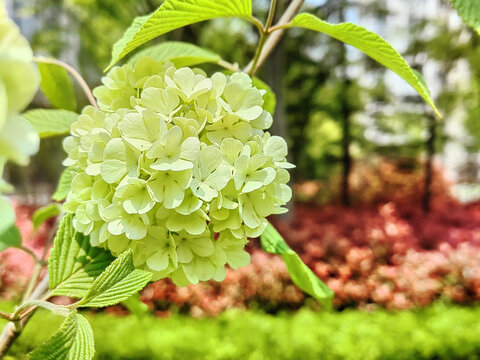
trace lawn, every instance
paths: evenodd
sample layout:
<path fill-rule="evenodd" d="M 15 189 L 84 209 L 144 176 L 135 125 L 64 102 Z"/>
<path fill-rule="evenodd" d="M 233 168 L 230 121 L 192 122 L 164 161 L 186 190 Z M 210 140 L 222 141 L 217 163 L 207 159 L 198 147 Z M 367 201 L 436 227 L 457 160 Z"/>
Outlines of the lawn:
<path fill-rule="evenodd" d="M 96 346 L 96 359 L 170 359 L 207 359 L 211 360 L 284 359 L 390 359 L 478 359 L 480 355 L 480 307 L 447 306 L 439 303 L 425 309 L 393 312 L 379 311 L 370 313 L 356 310 L 328 313 L 315 312 L 309 309 L 303 309 L 294 313 L 281 313 L 274 315 L 259 312 L 230 310 L 217 317 L 198 319 L 178 314 L 167 318 L 125 316 L 121 317 L 103 313 L 86 313 L 94 331 Z M 7 360 L 26 359 L 25 355 L 58 328 L 61 318 L 51 321 L 53 315 L 43 311 L 39 311 L 11 350 Z"/>

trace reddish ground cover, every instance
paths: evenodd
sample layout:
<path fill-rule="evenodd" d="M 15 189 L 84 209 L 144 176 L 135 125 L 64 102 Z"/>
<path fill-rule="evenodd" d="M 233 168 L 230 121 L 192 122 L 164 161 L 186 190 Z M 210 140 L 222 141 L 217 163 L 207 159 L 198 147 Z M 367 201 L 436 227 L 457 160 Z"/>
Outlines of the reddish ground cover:
<path fill-rule="evenodd" d="M 289 243 L 312 269 L 321 278 L 335 291 L 335 305 L 340 308 L 352 306 L 363 308 L 385 307 L 391 309 L 402 309 L 426 305 L 438 299 L 462 303 L 468 303 L 480 300 L 480 202 L 465 205 L 457 202 L 448 195 L 448 186 L 437 173 L 433 189 L 432 212 L 424 213 L 421 206 L 423 178 L 418 171 L 402 172 L 386 162 L 372 172 L 353 177 L 354 207 L 348 208 L 337 205 L 315 205 L 312 200 L 321 187 L 314 183 L 307 183 L 297 187 L 298 194 L 307 188 L 309 203 L 296 203 L 289 219 L 277 218 L 272 220 Z M 178 289 L 167 279 L 149 285 L 142 293 L 142 299 L 160 315 L 170 312 L 173 304 L 182 311 L 198 315 L 214 315 L 230 307 L 251 307 L 258 306 L 270 311 L 301 306 L 306 301 L 305 296 L 292 284 L 281 258 L 262 253 L 256 240 L 249 245 L 253 263 L 236 271 L 229 270 L 223 283 L 210 282 Z M 29 257 L 14 249 L 0 253 L 0 275 L 2 297 L 12 297 L 24 286 L 32 265 Z M 35 235 L 29 220 L 33 209 L 27 206 L 17 206 L 18 223 L 29 247 L 40 253 L 48 231 L 49 224 L 42 226 Z"/>

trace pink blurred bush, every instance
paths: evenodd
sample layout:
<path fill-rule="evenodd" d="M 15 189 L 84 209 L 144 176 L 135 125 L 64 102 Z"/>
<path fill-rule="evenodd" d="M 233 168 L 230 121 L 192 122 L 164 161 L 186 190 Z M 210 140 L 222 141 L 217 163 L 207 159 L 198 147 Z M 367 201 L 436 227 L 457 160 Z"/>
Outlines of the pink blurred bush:
<path fill-rule="evenodd" d="M 480 300 L 480 202 L 466 205 L 458 203 L 448 195 L 448 185 L 437 172 L 436 181 L 433 185 L 432 212 L 425 214 L 420 206 L 423 180 L 418 171 L 403 172 L 395 171 L 395 167 L 386 163 L 356 179 L 354 175 L 352 183 L 356 196 L 354 208 L 346 208 L 334 204 L 319 206 L 311 204 L 296 204 L 291 219 L 277 218 L 271 219 L 287 241 L 301 256 L 308 266 L 335 291 L 334 304 L 340 308 L 346 307 L 404 309 L 427 305 L 439 299 L 460 303 L 468 303 Z M 256 240 L 248 246 L 253 259 L 250 265 L 235 271 L 228 269 L 226 279 L 222 283 L 210 282 L 178 289 L 167 279 L 150 284 L 140 296 L 158 315 L 167 315 L 174 305 L 180 311 L 190 313 L 196 316 L 215 315 L 228 308 L 260 307 L 269 311 L 288 308 L 295 309 L 305 304 L 305 295 L 294 286 L 280 257 L 262 253 Z M 24 287 L 32 268 L 32 260 L 17 249 L 10 249 L 0 254 L 1 297 L 12 298 Z M 43 225 L 34 234 L 30 220 L 34 208 L 26 206 L 17 206 L 18 225 L 26 239 L 25 245 L 40 254 L 52 222 Z M 310 198 L 321 187 L 311 183 L 298 186 L 297 190 L 308 189 Z M 125 311 L 118 306 L 108 310 L 116 312 Z"/>

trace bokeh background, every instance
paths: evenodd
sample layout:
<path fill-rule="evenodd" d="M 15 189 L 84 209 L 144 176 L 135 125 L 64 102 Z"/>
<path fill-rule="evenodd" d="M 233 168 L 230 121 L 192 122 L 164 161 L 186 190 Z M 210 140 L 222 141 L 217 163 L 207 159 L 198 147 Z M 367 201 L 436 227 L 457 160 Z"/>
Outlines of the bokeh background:
<path fill-rule="evenodd" d="M 406 59 L 409 64 L 423 74 L 444 119 L 437 118 L 403 80 L 355 50 L 321 34 L 294 29 L 288 32 L 258 75 L 276 92 L 277 102 L 272 132 L 288 139 L 290 161 L 298 166 L 291 172 L 294 197 L 287 215 L 270 219 L 303 260 L 335 292 L 334 311 L 327 312 L 293 285 L 281 258 L 263 253 L 255 239 L 249 245 L 253 263 L 236 271 L 228 271 L 226 280 L 177 288 L 167 279 L 149 285 L 139 296 L 146 306 L 136 309 L 119 305 L 88 315 L 95 329 L 98 359 L 480 359 L 480 198 L 480 36 L 465 26 L 446 0 L 305 0 L 304 9 L 330 22 L 350 21 L 376 32 L 390 42 Z M 100 84 L 103 69 L 109 63 L 111 47 L 136 16 L 152 12 L 163 2 L 159 0 L 6 0 L 8 11 L 30 41 L 36 54 L 56 57 L 77 68 L 92 88 Z M 62 168 L 64 156 L 60 138 L 43 139 L 41 149 L 28 167 L 9 166 L 5 173 L 16 186 L 15 200 L 19 225 L 29 247 L 40 252 L 52 224 L 48 222 L 35 232 L 30 221 L 33 210 L 48 202 Z M 216 52 L 230 62 L 245 66 L 253 55 L 258 38 L 254 27 L 239 19 L 220 19 L 179 29 L 147 44 L 169 40 L 188 41 Z M 18 298 L 33 268 L 29 258 L 15 249 L 0 253 L 0 296 L 6 309 Z M 11 353 L 15 359 L 46 337 L 49 331 L 39 331 L 39 326 L 54 330 L 46 313 L 39 313 Z M 263 19 L 268 9 L 268 1 L 254 0 L 254 12 Z M 31 107 L 49 107 L 47 100 L 39 93 Z M 77 88 L 79 112 L 86 103 L 82 90 Z M 278 16 L 290 0 L 278 0 Z M 219 70 L 207 64 L 205 71 Z"/>

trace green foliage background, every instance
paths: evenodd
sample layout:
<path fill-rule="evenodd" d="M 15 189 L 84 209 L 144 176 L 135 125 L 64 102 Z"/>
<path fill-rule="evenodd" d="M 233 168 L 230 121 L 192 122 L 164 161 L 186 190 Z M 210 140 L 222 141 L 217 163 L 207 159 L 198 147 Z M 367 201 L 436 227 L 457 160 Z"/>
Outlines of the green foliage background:
<path fill-rule="evenodd" d="M 478 339 L 480 335 L 479 308 L 453 307 L 438 304 L 430 308 L 409 312 L 393 312 L 378 311 L 374 313 L 351 311 L 336 313 L 320 313 L 305 309 L 294 314 L 284 313 L 273 315 L 258 312 L 229 311 L 216 318 L 197 319 L 178 315 L 162 319 L 150 317 L 137 318 L 133 316 L 121 317 L 105 314 L 85 314 L 94 329 L 96 348 L 96 359 L 135 360 L 159 359 L 177 360 L 192 359 L 229 360 L 286 359 L 308 360 L 315 359 L 377 360 L 428 359 L 477 359 L 480 355 L 480 346 Z M 4 360 L 25 359 L 24 354 L 31 350 L 57 329 L 61 320 L 42 310 L 36 315 L 12 349 L 11 355 Z"/>
<path fill-rule="evenodd" d="M 420 97 L 398 98 L 386 85 L 383 79 L 385 71 L 381 66 L 365 57 L 351 59 L 339 41 L 311 31 L 289 31 L 274 57 L 278 60 L 270 60 L 259 75 L 278 92 L 280 84 L 284 90 L 280 100 L 286 111 L 286 123 L 273 130 L 285 133 L 289 139 L 291 159 L 297 166 L 295 179 L 327 179 L 340 173 L 342 166 L 342 120 L 350 123 L 351 140 L 350 150 L 354 160 L 365 160 L 373 155 L 397 159 L 405 157 L 415 158 L 426 153 L 426 143 L 428 136 L 429 117 L 418 113 L 426 113 L 420 105 Z M 92 87 L 98 85 L 102 72 L 110 60 L 110 49 L 130 24 L 133 17 L 153 12 L 163 2 L 159 0 L 122 1 L 122 7 L 114 1 L 88 0 L 36 0 L 30 8 L 42 21 L 33 39 L 34 51 L 55 56 L 72 57 L 66 49 L 75 38 L 77 67 Z M 413 18 L 405 37 L 408 41 L 407 60 L 420 71 L 426 61 L 438 61 L 445 80 L 458 62 L 466 62 L 471 72 L 470 80 L 460 89 L 445 85 L 435 100 L 446 120 L 453 118 L 464 126 L 469 135 L 464 144 L 473 157 L 479 150 L 480 128 L 477 121 L 480 110 L 480 50 L 478 33 L 465 27 L 453 30 L 441 20 Z M 211 50 L 231 62 L 245 65 L 252 56 L 258 38 L 254 27 L 240 19 L 218 19 L 191 25 L 162 36 L 146 45 L 151 45 L 165 40 L 186 41 Z M 334 23 L 339 21 L 351 8 L 363 15 L 384 19 L 390 14 L 382 1 L 372 1 L 367 4 L 359 1 L 345 2 L 329 0 L 304 6 L 304 10 Z M 36 160 L 44 163 L 43 172 L 32 168 L 30 176 L 36 175 L 39 180 L 54 182 L 60 172 L 59 167 L 51 164 L 61 158 L 62 152 L 51 153 L 58 148 L 58 142 L 53 139 L 42 144 L 43 150 Z M 402 136 L 402 141 L 382 143 L 365 136 L 365 129 L 375 127 L 384 135 Z M 437 121 L 434 150 L 439 153 L 449 138 L 443 127 L 444 121 Z M 364 84 L 358 74 L 351 75 L 346 69 L 361 65 L 374 79 L 374 86 Z M 254 12 L 261 17 L 266 15 L 268 3 L 264 1 L 254 1 Z M 59 27 L 59 21 L 48 21 L 59 13 L 68 25 L 68 31 Z M 366 105 L 373 105 L 380 109 L 372 113 L 365 111 Z M 382 110 L 395 104 L 403 104 L 392 112 Z M 204 68 L 209 71 L 218 70 L 214 64 L 205 64 Z M 279 0 L 279 14 L 287 2 Z M 429 35 L 421 35 L 428 24 Z M 269 68 L 275 69 L 278 73 L 273 75 Z M 78 108 L 87 102 L 83 99 Z M 371 121 L 366 125 L 365 116 Z M 17 176 L 17 183 L 21 181 L 21 176 Z M 465 113 L 458 113 L 460 107 Z M 450 8 L 448 3 L 441 5 Z"/>

